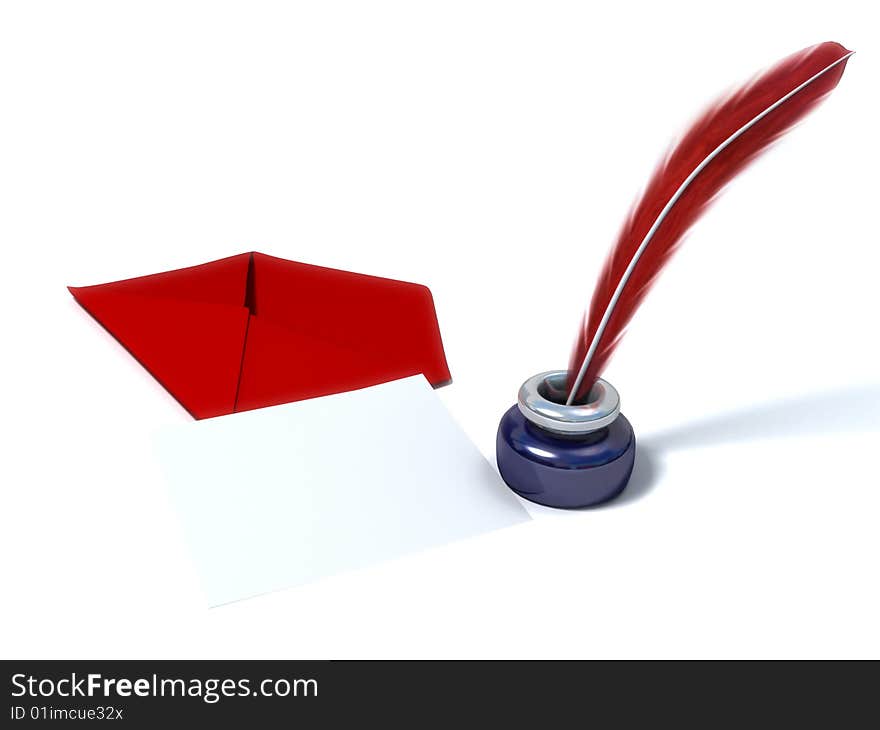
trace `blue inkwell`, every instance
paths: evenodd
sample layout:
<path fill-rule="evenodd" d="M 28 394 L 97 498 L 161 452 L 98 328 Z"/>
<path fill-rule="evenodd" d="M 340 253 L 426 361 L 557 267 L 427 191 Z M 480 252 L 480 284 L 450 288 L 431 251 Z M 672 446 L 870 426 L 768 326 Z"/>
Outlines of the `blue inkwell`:
<path fill-rule="evenodd" d="M 620 412 L 620 398 L 615 388 L 601 378 L 597 380 L 584 404 L 566 405 L 566 371 L 549 371 L 532 377 L 521 386 L 517 403 L 504 414 L 499 425 L 496 443 L 497 462 L 502 478 L 515 493 L 527 500 L 551 507 L 566 508 L 586 507 L 608 501 L 620 494 L 628 483 L 633 468 L 635 452 L 635 435 L 629 422 Z"/>

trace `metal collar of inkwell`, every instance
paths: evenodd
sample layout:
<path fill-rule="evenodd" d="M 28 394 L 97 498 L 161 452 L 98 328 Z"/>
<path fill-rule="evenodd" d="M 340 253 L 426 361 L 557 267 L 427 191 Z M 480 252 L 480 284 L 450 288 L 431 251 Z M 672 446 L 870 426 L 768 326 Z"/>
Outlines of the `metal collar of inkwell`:
<path fill-rule="evenodd" d="M 565 405 L 567 374 L 563 369 L 538 374 L 525 381 L 520 388 L 517 401 L 518 409 L 528 421 L 538 427 L 557 435 L 573 438 L 587 435 L 611 425 L 620 414 L 620 398 L 616 389 L 608 382 L 599 378 L 591 390 L 586 403 Z"/>

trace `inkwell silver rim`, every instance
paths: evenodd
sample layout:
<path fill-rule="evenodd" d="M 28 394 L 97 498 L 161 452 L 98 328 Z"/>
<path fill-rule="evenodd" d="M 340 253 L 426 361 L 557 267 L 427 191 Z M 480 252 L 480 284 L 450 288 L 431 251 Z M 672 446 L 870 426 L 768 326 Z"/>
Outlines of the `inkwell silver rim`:
<path fill-rule="evenodd" d="M 613 423 L 620 413 L 620 400 L 618 392 L 609 382 L 599 378 L 591 391 L 588 403 L 579 405 L 567 405 L 550 400 L 541 393 L 549 391 L 565 392 L 567 372 L 563 370 L 542 372 L 530 378 L 523 383 L 518 394 L 518 408 L 525 418 L 542 429 L 566 435 L 582 435 L 601 429 Z"/>

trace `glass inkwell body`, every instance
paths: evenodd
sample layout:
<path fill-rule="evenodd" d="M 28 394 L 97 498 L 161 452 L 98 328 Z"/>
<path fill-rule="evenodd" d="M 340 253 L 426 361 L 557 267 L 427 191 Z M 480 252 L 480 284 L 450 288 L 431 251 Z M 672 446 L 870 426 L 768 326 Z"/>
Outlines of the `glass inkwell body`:
<path fill-rule="evenodd" d="M 529 378 L 520 388 L 517 403 L 502 416 L 496 439 L 496 457 L 501 476 L 511 489 L 523 498 L 547 506 L 562 508 L 586 507 L 608 501 L 621 493 L 628 482 L 633 469 L 635 453 L 635 436 L 629 421 L 620 412 L 620 398 L 615 388 L 601 378 L 597 380 L 584 404 L 566 405 L 566 371 L 549 371 Z"/>

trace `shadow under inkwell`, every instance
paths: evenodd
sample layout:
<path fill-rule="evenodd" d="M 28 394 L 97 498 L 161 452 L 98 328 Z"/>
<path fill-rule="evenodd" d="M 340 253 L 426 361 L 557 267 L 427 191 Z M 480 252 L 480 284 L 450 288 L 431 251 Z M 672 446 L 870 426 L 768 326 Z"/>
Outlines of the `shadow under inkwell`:
<path fill-rule="evenodd" d="M 642 498 L 655 488 L 663 472 L 662 457 L 669 452 L 725 444 L 834 433 L 861 433 L 880 432 L 880 383 L 832 390 L 748 407 L 683 424 L 638 439 L 634 467 L 630 481 L 625 491 L 607 506 L 624 505 Z"/>

